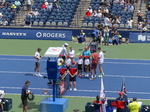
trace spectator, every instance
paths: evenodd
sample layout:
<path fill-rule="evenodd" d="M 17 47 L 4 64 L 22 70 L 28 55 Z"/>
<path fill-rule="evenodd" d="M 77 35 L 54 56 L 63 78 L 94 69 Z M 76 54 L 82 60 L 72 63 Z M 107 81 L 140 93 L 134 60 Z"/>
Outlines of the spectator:
<path fill-rule="evenodd" d="M 142 22 L 139 22 L 138 25 L 138 29 L 141 30 L 142 30 L 142 24 L 143 26 Z"/>
<path fill-rule="evenodd" d="M 27 10 L 30 11 L 31 9 L 32 4 L 33 0 L 27 0 L 25 1 L 27 5 Z"/>
<path fill-rule="evenodd" d="M 33 12 L 33 15 L 36 16 L 40 15 L 37 9 L 36 8 Z"/>
<path fill-rule="evenodd" d="M 58 0 L 54 0 L 54 5 L 55 9 L 58 9 L 59 11 L 60 6 L 60 2 L 59 4 Z"/>
<path fill-rule="evenodd" d="M 148 5 L 147 10 L 150 11 L 150 5 Z"/>
<path fill-rule="evenodd" d="M 114 26 L 112 26 L 111 35 L 113 36 L 118 33 L 117 28 Z"/>
<path fill-rule="evenodd" d="M 104 40 L 104 37 L 103 39 L 102 34 L 99 34 L 98 40 L 97 40 L 100 45 L 102 45 L 102 44 Z"/>
<path fill-rule="evenodd" d="M 29 11 L 28 16 L 33 17 L 34 15 L 32 11 Z"/>
<path fill-rule="evenodd" d="M 119 24 L 120 24 L 121 18 L 122 17 L 118 16 L 116 18 L 116 23 Z"/>
<path fill-rule="evenodd" d="M 138 11 L 137 15 L 138 19 L 137 21 L 139 22 L 137 23 L 142 22 L 143 22 L 143 18 L 141 12 L 142 11 Z"/>
<path fill-rule="evenodd" d="M 69 51 L 68 52 L 69 57 L 70 55 L 71 62 L 74 61 L 75 53 L 75 49 L 74 51 L 72 46 L 71 46 Z"/>
<path fill-rule="evenodd" d="M 140 108 L 141 108 L 139 103 L 137 103 L 137 98 L 135 97 L 133 97 L 133 102 L 131 102 L 128 106 L 129 112 L 140 112 Z"/>
<path fill-rule="evenodd" d="M 3 26 L 7 26 L 8 25 L 8 21 L 4 18 L 3 22 L 2 23 Z"/>
<path fill-rule="evenodd" d="M 130 5 L 129 10 L 130 11 L 134 12 L 134 7 L 131 3 Z"/>
<path fill-rule="evenodd" d="M 102 18 L 102 15 L 101 10 L 98 10 L 97 14 L 97 18 L 98 17 Z"/>
<path fill-rule="evenodd" d="M 16 15 L 17 8 L 14 4 L 11 4 L 11 9 Z"/>
<path fill-rule="evenodd" d="M 92 13 L 93 13 L 93 10 L 91 6 L 89 6 L 89 12 Z"/>
<path fill-rule="evenodd" d="M 148 17 L 146 21 L 147 24 L 150 25 L 150 17 Z"/>
<path fill-rule="evenodd" d="M 108 15 L 107 13 L 104 19 L 104 22 L 105 26 L 109 26 L 111 22 Z"/>
<path fill-rule="evenodd" d="M 98 33 L 101 34 L 102 34 L 103 26 L 101 23 L 97 25 Z"/>
<path fill-rule="evenodd" d="M 95 9 L 92 14 L 93 17 L 96 17 L 97 15 L 97 11 Z"/>
<path fill-rule="evenodd" d="M 19 0 L 15 0 L 15 2 L 14 3 L 17 8 L 17 11 L 19 11 L 21 6 L 21 2 Z"/>
<path fill-rule="evenodd" d="M 126 21 L 127 27 L 128 29 L 132 29 L 133 24 L 133 20 L 130 18 L 128 18 L 127 23 Z"/>
<path fill-rule="evenodd" d="M 142 29 L 141 33 L 146 33 L 147 32 L 147 28 L 145 24 L 142 25 Z"/>
<path fill-rule="evenodd" d="M 47 6 L 47 10 L 52 11 L 53 5 L 54 4 L 50 2 Z"/>
<path fill-rule="evenodd" d="M 110 4 L 109 0 L 106 0 L 106 7 L 109 6 L 110 6 Z"/>
<path fill-rule="evenodd" d="M 24 26 L 25 27 L 31 27 L 31 23 L 29 19 L 26 19 Z"/>
<path fill-rule="evenodd" d="M 89 10 L 88 8 L 87 11 L 85 15 L 87 16 L 85 17 L 91 17 L 92 14 Z"/>
<path fill-rule="evenodd" d="M 99 32 L 97 28 L 95 28 L 95 29 L 92 33 L 93 42 L 96 42 L 98 38 L 99 34 Z"/>
<path fill-rule="evenodd" d="M 3 15 L 4 14 L 0 13 L 0 20 L 2 20 Z"/>
<path fill-rule="evenodd" d="M 41 4 L 41 9 L 47 10 L 46 9 L 47 7 L 44 1 L 42 5 Z"/>
<path fill-rule="evenodd" d="M 109 11 L 107 7 L 104 7 L 103 14 L 104 16 L 109 13 Z"/>
<path fill-rule="evenodd" d="M 104 33 L 104 45 L 109 45 L 109 31 L 110 31 L 108 27 L 109 26 L 105 26 L 104 31 L 103 29 Z"/>

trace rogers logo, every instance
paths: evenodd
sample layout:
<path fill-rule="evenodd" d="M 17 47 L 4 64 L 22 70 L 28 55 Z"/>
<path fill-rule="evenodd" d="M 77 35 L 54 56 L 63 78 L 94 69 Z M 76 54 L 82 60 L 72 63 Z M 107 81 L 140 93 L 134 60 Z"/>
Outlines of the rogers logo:
<path fill-rule="evenodd" d="M 36 37 L 40 38 L 42 35 L 42 33 L 41 32 L 37 32 L 36 35 Z"/>

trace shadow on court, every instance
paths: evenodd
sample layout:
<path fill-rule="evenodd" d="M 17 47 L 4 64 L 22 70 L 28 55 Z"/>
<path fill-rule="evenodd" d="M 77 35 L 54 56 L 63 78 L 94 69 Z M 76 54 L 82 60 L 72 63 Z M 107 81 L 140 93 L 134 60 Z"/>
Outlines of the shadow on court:
<path fill-rule="evenodd" d="M 39 111 L 40 111 L 40 105 L 35 103 L 36 102 L 28 102 L 28 110 L 32 109 L 36 109 L 36 112 Z M 22 108 L 22 103 L 20 103 L 20 106 L 19 104 L 18 108 Z"/>

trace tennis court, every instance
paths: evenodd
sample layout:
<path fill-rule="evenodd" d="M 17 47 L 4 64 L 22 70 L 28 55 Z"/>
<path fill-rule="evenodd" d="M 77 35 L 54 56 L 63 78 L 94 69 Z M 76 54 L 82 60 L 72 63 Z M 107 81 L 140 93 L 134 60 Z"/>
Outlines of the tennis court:
<path fill-rule="evenodd" d="M 127 90 L 128 95 L 129 99 L 135 96 L 141 99 L 149 99 L 150 90 L 146 88 L 149 84 L 150 75 L 148 75 L 150 71 L 149 69 L 150 61 L 145 59 L 149 59 L 148 52 L 147 55 L 142 55 L 148 50 L 149 44 L 125 44 L 120 46 L 102 46 L 102 49 L 106 51 L 106 57 L 105 62 L 103 66 L 105 73 L 104 80 L 104 84 L 106 92 L 106 96 L 109 97 L 114 98 L 118 96 L 118 92 L 120 91 L 122 82 L 122 77 L 125 77 L 125 82 Z M 21 89 L 23 85 L 26 80 L 30 80 L 31 82 L 30 89 L 34 94 L 41 95 L 36 97 L 35 101 L 30 105 L 32 109 L 28 112 L 37 112 L 39 108 L 39 104 L 42 99 L 43 88 L 48 88 L 47 84 L 47 80 L 39 77 L 30 76 L 24 74 L 33 73 L 34 61 L 33 56 L 32 56 L 38 47 L 40 47 L 44 50 L 40 54 L 44 54 L 48 47 L 60 46 L 65 42 L 59 41 L 57 44 L 52 41 L 33 41 L 31 42 L 27 40 L 5 40 L 1 40 L 1 48 L 0 63 L 0 72 L 2 79 L 0 83 L 0 88 L 10 94 L 20 94 Z M 69 107 L 66 112 L 70 112 L 74 109 L 78 108 L 84 112 L 84 107 L 87 101 L 92 101 L 96 95 L 98 95 L 100 91 L 100 77 L 93 81 L 87 79 L 77 78 L 77 91 L 67 91 L 65 96 L 69 97 Z M 21 99 L 17 99 L 17 105 L 15 101 L 13 106 L 12 112 L 19 112 L 18 108 L 21 109 L 20 100 Z M 46 63 L 46 58 L 41 59 L 41 71 L 43 75 L 46 75 L 46 69 L 45 71 Z M 80 45 L 75 43 L 70 42 L 69 44 L 73 46 L 77 53 L 80 52 L 78 49 L 84 48 L 84 45 Z M 6 95 L 6 97 L 11 97 L 15 100 L 19 97 L 18 95 Z M 72 105 L 77 99 L 82 103 L 76 106 Z M 109 59 L 112 58 L 117 58 L 119 57 L 122 59 Z M 49 94 L 52 94 L 51 90 L 49 90 Z M 100 72 L 97 68 L 97 74 Z M 25 54 L 27 56 L 21 56 Z M 145 50 L 141 49 L 145 48 Z"/>

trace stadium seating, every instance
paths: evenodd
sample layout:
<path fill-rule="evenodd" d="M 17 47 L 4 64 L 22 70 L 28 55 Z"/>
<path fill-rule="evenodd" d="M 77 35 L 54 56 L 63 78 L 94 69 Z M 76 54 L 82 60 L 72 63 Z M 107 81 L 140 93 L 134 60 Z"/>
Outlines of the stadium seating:
<path fill-rule="evenodd" d="M 38 9 L 38 11 L 40 14 L 39 16 L 35 17 L 36 16 L 32 17 L 31 17 L 27 15 L 26 18 L 26 19 L 30 19 L 31 23 L 38 22 L 38 25 L 37 24 L 33 24 L 33 26 L 47 26 L 45 27 L 55 26 L 59 26 L 59 27 L 63 26 L 67 27 L 70 26 L 71 23 L 74 16 L 79 3 L 79 0 L 58 0 L 60 4 L 61 4 L 59 9 L 54 9 L 54 7 L 52 11 L 46 10 L 41 9 L 40 7 L 43 2 L 43 0 L 36 0 L 34 3 L 34 5 L 32 7 L 33 10 Z M 52 2 L 54 4 L 53 0 L 49 0 L 46 2 Z"/>
<path fill-rule="evenodd" d="M 110 3 L 111 5 L 112 6 L 107 6 L 108 10 L 109 10 L 109 14 L 113 14 L 115 17 L 120 16 L 121 18 L 120 24 L 116 24 L 114 25 L 122 28 L 125 28 L 126 24 L 128 18 L 133 18 L 133 12 L 129 11 L 124 11 L 123 9 L 123 5 L 120 5 L 116 3 L 112 4 L 114 3 Z M 101 18 L 97 17 L 85 17 L 84 21 L 83 22 L 82 27 L 95 27 L 97 24 L 98 23 L 102 22 L 100 23 L 104 24 L 104 17 Z M 91 6 L 93 10 L 97 10 L 98 12 L 98 7 L 100 6 L 101 2 L 98 0 L 91 0 L 90 6 Z M 112 24 L 109 25 L 112 26 Z"/>

